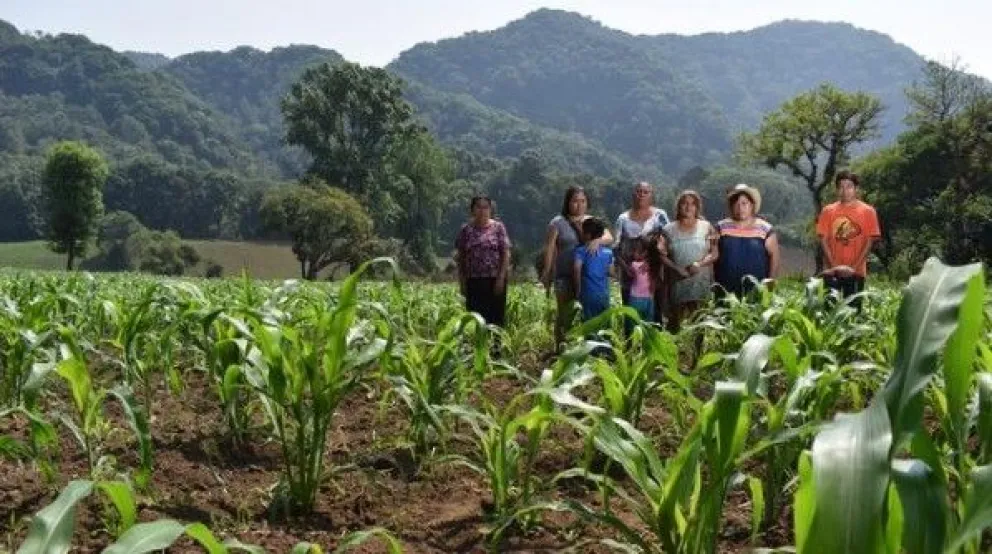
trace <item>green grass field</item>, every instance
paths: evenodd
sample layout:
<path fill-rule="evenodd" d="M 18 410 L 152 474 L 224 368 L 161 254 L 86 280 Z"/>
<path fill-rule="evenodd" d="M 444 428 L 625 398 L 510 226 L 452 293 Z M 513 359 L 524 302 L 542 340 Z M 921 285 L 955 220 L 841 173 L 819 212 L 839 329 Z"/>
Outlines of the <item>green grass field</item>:
<path fill-rule="evenodd" d="M 239 276 L 244 268 L 253 277 L 261 279 L 277 279 L 296 278 L 300 276 L 299 265 L 288 244 L 267 242 L 247 242 L 212 240 L 190 240 L 190 244 L 199 252 L 204 261 L 192 274 L 201 276 L 209 260 L 218 263 L 223 269 L 223 276 Z M 39 270 L 59 270 L 64 268 L 65 256 L 50 251 L 42 240 L 26 242 L 0 243 L 0 267 Z M 811 253 L 795 247 L 782 247 L 782 271 L 784 275 L 809 275 L 814 271 Z M 443 268 L 447 259 L 438 259 Z"/>
<path fill-rule="evenodd" d="M 251 276 L 262 279 L 290 278 L 299 276 L 299 266 L 288 244 L 223 241 L 195 241 L 188 241 L 199 253 L 205 262 L 214 261 L 222 266 L 224 276 L 236 276 L 241 274 L 242 269 L 247 269 Z M 41 270 L 58 270 L 64 268 L 65 256 L 55 253 L 48 249 L 43 241 L 0 243 L 0 267 Z M 201 264 L 193 274 L 202 273 L 206 264 Z"/>

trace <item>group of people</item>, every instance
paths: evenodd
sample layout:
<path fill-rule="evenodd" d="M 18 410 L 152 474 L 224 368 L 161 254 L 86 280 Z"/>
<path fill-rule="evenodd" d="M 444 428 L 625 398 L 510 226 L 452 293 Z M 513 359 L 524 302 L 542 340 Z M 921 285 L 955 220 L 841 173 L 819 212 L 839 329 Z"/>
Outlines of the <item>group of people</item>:
<path fill-rule="evenodd" d="M 665 210 L 654 205 L 652 185 L 642 182 L 634 186 L 631 207 L 619 215 L 611 229 L 606 222 L 589 214 L 589 197 L 580 186 L 567 189 L 560 214 L 552 217 L 547 229 L 540 280 L 557 299 L 556 344 L 561 345 L 572 303 L 578 300 L 584 320 L 595 317 L 610 307 L 611 277 L 619 283 L 622 303 L 635 309 L 643 320 L 660 323 L 675 331 L 707 301 L 711 294 L 745 296 L 757 282 L 773 283 L 780 271 L 780 249 L 774 225 L 759 216 L 762 198 L 757 188 L 741 183 L 726 191 L 727 216 L 714 224 L 705 218 L 701 194 L 687 189 L 677 195 L 673 220 Z M 837 199 L 818 214 L 816 227 L 823 251 L 825 284 L 847 297 L 864 290 L 868 254 L 881 233 L 874 208 L 858 198 L 859 176 L 843 170 L 835 176 Z M 459 280 L 468 310 L 479 313 L 489 324 L 504 325 L 511 242 L 504 224 L 493 217 L 491 199 L 479 195 L 471 200 L 472 219 L 460 229 L 455 242 Z M 861 306 L 859 298 L 851 301 L 858 310 Z"/>

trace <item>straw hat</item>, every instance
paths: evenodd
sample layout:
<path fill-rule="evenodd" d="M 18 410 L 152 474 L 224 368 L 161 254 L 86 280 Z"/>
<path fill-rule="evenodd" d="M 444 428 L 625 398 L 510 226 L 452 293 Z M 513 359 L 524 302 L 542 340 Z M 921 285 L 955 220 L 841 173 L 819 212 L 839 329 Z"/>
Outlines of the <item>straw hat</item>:
<path fill-rule="evenodd" d="M 733 187 L 728 191 L 727 195 L 728 205 L 732 202 L 734 198 L 741 194 L 746 194 L 754 205 L 753 213 L 759 213 L 761 206 L 761 193 L 756 189 L 746 184 L 741 183 Z"/>

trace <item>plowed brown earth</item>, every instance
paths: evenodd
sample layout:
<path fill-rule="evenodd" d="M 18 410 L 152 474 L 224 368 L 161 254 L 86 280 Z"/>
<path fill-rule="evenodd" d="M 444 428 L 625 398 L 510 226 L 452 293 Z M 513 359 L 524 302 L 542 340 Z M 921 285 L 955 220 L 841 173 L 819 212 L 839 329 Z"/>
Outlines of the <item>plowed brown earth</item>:
<path fill-rule="evenodd" d="M 185 389 L 176 396 L 161 388 L 153 401 L 154 471 L 150 491 L 139 495 L 139 522 L 170 518 L 186 523 L 202 521 L 221 539 L 232 538 L 276 552 L 287 552 L 301 540 L 319 544 L 330 552 L 348 532 L 380 526 L 395 534 L 407 552 L 485 552 L 486 509 L 490 499 L 486 479 L 458 465 L 431 465 L 413 477 L 391 452 L 407 429 L 407 417 L 398 405 L 383 409 L 376 396 L 358 392 L 350 397 L 335 418 L 329 440 L 327 467 L 338 468 L 331 483 L 321 490 L 314 515 L 289 521 L 271 517 L 268 508 L 281 466 L 279 445 L 265 440 L 262 428 L 244 449 L 236 450 L 222 443 L 223 423 L 211 386 L 202 374 L 193 370 L 186 375 Z M 69 432 L 61 428 L 57 482 L 47 485 L 31 463 L 0 462 L 0 550 L 16 550 L 26 535 L 31 515 L 50 503 L 70 480 L 87 477 L 85 455 L 77 448 Z M 544 512 L 539 526 L 527 533 L 513 532 L 494 550 L 502 552 L 607 552 L 605 547 L 582 542 L 589 539 L 617 537 L 610 529 L 583 522 L 568 513 Z M 548 477 L 579 464 L 583 442 L 569 429 L 555 428 L 542 445 L 537 467 L 542 476 Z M 742 552 L 750 549 L 750 507 L 746 493 L 732 490 L 727 502 L 719 552 Z M 80 506 L 71 552 L 98 552 L 111 542 L 96 493 Z M 108 403 L 107 414 L 115 430 L 104 447 L 121 468 L 137 467 L 136 447 L 115 403 Z M 671 419 L 658 401 L 649 406 L 639 426 L 655 438 L 663 456 L 672 455 L 681 437 L 673 435 Z M 548 494 L 553 498 L 570 498 L 601 507 L 599 494 L 583 484 L 569 481 Z M 780 526 L 771 530 L 758 545 L 773 546 L 789 541 L 789 514 L 783 514 Z M 485 387 L 488 397 L 504 401 L 520 390 L 515 383 L 496 380 Z M 24 422 L 15 418 L 0 421 L 0 433 L 24 437 Z M 182 538 L 168 552 L 202 552 L 190 538 Z M 374 541 L 357 548 L 355 552 L 385 552 L 384 544 Z M 618 515 L 636 526 L 636 517 L 622 504 L 614 503 Z M 470 454 L 469 445 L 456 445 L 457 453 Z"/>

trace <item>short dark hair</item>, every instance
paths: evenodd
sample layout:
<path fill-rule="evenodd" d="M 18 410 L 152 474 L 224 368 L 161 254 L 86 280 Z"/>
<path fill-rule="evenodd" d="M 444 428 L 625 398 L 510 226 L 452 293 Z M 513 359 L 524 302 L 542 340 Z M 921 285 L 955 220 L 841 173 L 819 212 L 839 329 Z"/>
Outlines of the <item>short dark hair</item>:
<path fill-rule="evenodd" d="M 835 186 L 839 186 L 841 182 L 846 179 L 852 181 L 856 188 L 860 186 L 860 180 L 859 176 L 855 173 L 848 170 L 843 170 L 838 172 L 835 178 Z"/>
<path fill-rule="evenodd" d="M 470 210 L 475 208 L 477 203 L 484 201 L 488 203 L 491 208 L 494 205 L 491 199 L 486 195 L 476 195 L 471 198 L 470 205 Z"/>
<path fill-rule="evenodd" d="M 587 210 L 589 206 L 590 208 L 588 195 L 582 187 L 578 186 L 571 186 L 566 191 L 561 212 L 562 217 L 566 218 L 570 217 L 569 208 L 570 203 L 574 196 L 580 193 L 586 196 L 587 202 Z"/>
<path fill-rule="evenodd" d="M 605 229 L 605 225 L 603 221 L 595 217 L 589 217 L 582 222 L 582 231 L 584 235 L 588 235 L 592 239 L 597 239 L 603 236 Z"/>

